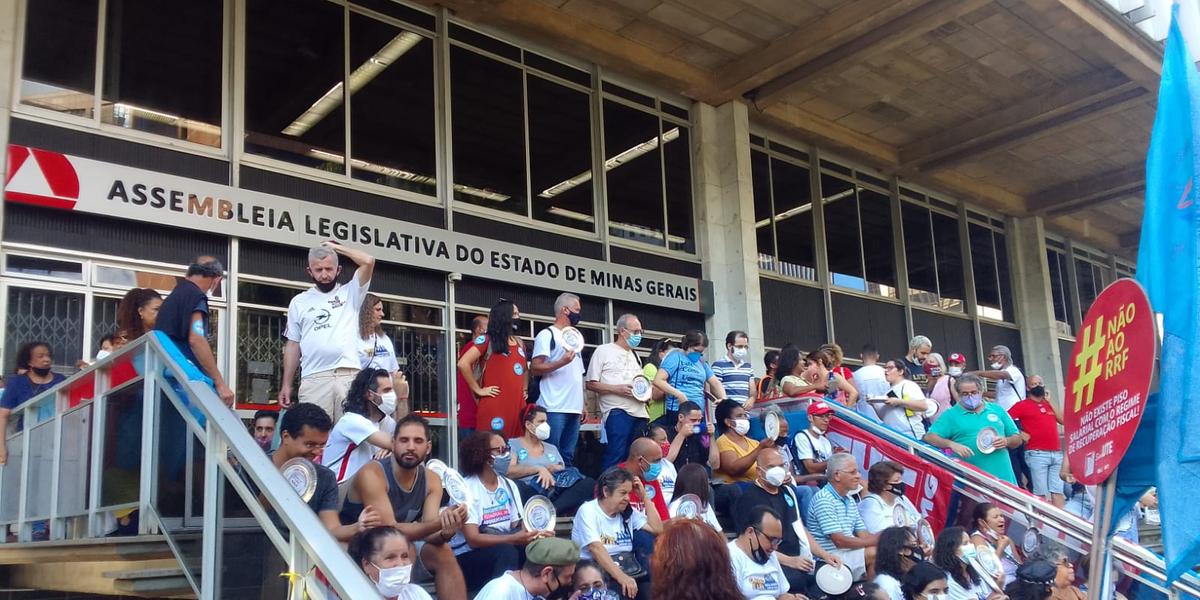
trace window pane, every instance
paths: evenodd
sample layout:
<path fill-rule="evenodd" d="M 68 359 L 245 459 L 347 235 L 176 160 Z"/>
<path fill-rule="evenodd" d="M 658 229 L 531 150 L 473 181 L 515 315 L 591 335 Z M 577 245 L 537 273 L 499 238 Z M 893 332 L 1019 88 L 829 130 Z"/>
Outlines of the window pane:
<path fill-rule="evenodd" d="M 961 251 L 958 223 L 956 218 L 939 213 L 932 213 L 931 217 L 935 247 L 940 300 L 939 305 L 944 309 L 962 312 L 964 308 L 965 290 L 964 267 Z"/>
<path fill-rule="evenodd" d="M 859 234 L 857 196 L 854 184 L 826 174 L 820 174 L 821 193 L 824 203 L 824 218 L 826 245 L 831 280 L 833 284 L 858 290 L 865 291 L 865 285 L 861 251 L 861 240 Z"/>
<path fill-rule="evenodd" d="M 98 0 L 39 0 L 25 3 L 25 27 L 21 91 L 22 102 L 33 106 L 89 118 L 93 115 L 95 83 L 96 51 L 99 5 Z"/>
<path fill-rule="evenodd" d="M 455 201 L 496 209 L 521 215 L 527 215 L 522 80 L 521 70 L 456 46 L 451 48 L 451 84 L 453 153 Z"/>
<path fill-rule="evenodd" d="M 533 215 L 535 219 L 567 226 L 590 232 L 594 231 L 594 200 L 592 174 L 591 131 L 589 101 L 588 95 L 536 76 L 528 76 L 526 81 L 529 125 L 531 186 L 533 195 Z"/>
<path fill-rule="evenodd" d="M 688 128 L 663 122 L 663 144 L 665 171 L 666 205 L 668 219 L 668 240 L 670 249 L 694 253 L 692 189 L 692 182 L 690 156 L 690 133 Z"/>
<path fill-rule="evenodd" d="M 771 158 L 772 183 L 774 198 L 776 234 L 779 253 L 779 273 L 786 275 L 811 280 L 816 280 L 814 228 L 812 210 L 812 195 L 809 169 L 782 160 Z"/>
<path fill-rule="evenodd" d="M 994 233 L 994 240 L 997 263 L 997 273 L 999 281 L 1003 316 L 1003 320 L 1016 323 L 1015 308 L 1012 290 L 1012 283 L 1007 252 L 1006 235 L 999 233 Z"/>
<path fill-rule="evenodd" d="M 351 174 L 355 178 L 431 196 L 436 196 L 436 172 L 433 51 L 432 40 L 352 12 L 350 17 L 351 119 Z"/>
<path fill-rule="evenodd" d="M 1096 278 L 1091 263 L 1079 259 L 1075 259 L 1076 276 L 1078 285 L 1078 296 L 1080 304 L 1080 315 L 1085 317 L 1088 310 L 1098 294 Z"/>
<path fill-rule="evenodd" d="M 1047 250 L 1047 258 L 1055 320 L 1062 323 L 1069 323 L 1065 286 L 1066 274 L 1061 262 L 1061 255 L 1053 250 Z"/>
<path fill-rule="evenodd" d="M 976 300 L 981 316 L 998 319 L 1001 317 L 1001 302 L 997 276 L 992 234 L 990 229 L 973 223 L 968 225 L 973 275 L 975 280 Z"/>
<path fill-rule="evenodd" d="M 247 2 L 245 90 L 246 116 L 246 151 L 337 173 L 344 173 L 345 136 L 343 91 L 344 63 L 343 8 L 322 0 L 296 0 L 292 2 Z"/>
<path fill-rule="evenodd" d="M 82 357 L 84 322 L 83 308 L 84 299 L 82 294 L 15 287 L 9 287 L 7 302 L 7 324 L 5 335 L 6 358 L 11 366 L 20 348 L 27 343 L 37 341 L 49 343 L 52 351 L 54 367 L 61 369 L 72 369 Z"/>
<path fill-rule="evenodd" d="M 665 229 L 663 207 L 662 171 L 657 117 L 606 99 L 604 103 L 604 139 L 606 159 L 606 175 L 608 214 L 611 235 L 619 238 L 637 240 L 662 246 Z"/>
<path fill-rule="evenodd" d="M 752 180 L 755 212 L 755 223 L 757 248 L 760 268 L 775 270 L 774 233 L 772 223 L 773 214 L 770 193 L 770 182 L 769 159 L 766 153 L 752 149 L 751 154 Z"/>
<path fill-rule="evenodd" d="M 893 298 L 897 295 L 897 281 L 893 231 L 892 226 L 891 199 L 888 195 L 869 189 L 859 188 L 859 198 L 860 216 L 868 291 Z"/>
<path fill-rule="evenodd" d="M 937 304 L 937 277 L 930 221 L 930 211 L 925 207 L 905 202 L 901 205 L 904 245 L 904 253 L 911 298 L 915 301 L 928 304 Z"/>
<path fill-rule="evenodd" d="M 81 263 L 69 261 L 63 261 L 32 257 L 8 255 L 6 263 L 6 271 L 10 273 L 56 278 L 74 281 L 83 281 L 83 268 Z"/>
<path fill-rule="evenodd" d="M 190 0 L 163 11 L 159 0 L 108 0 L 107 5 L 102 118 L 103 122 L 216 147 L 221 145 L 222 49 L 224 10 L 222 0 Z"/>

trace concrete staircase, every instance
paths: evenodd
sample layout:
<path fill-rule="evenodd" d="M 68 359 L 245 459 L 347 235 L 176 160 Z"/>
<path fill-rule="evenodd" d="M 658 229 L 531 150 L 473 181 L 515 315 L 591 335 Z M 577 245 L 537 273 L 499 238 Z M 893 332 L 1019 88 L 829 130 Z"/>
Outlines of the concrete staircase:
<path fill-rule="evenodd" d="M 10 589 L 23 589 L 144 598 L 195 598 L 180 565 L 163 536 L 136 536 L 131 537 L 7 544 L 0 545 L 0 585 Z"/>

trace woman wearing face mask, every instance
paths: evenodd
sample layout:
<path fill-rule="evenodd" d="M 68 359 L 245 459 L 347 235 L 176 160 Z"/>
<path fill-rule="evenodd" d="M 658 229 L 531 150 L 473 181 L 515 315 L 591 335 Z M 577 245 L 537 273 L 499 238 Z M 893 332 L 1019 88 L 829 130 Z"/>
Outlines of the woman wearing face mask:
<path fill-rule="evenodd" d="M 743 486 L 750 486 L 757 477 L 756 460 L 761 449 L 775 447 L 775 439 L 758 441 L 747 437 L 750 426 L 745 409 L 734 401 L 727 400 L 717 405 L 716 414 L 719 436 L 717 440 L 717 446 L 720 453 L 720 465 L 714 474 L 717 479 L 725 483 L 737 483 Z"/>
<path fill-rule="evenodd" d="M 930 562 L 920 562 L 911 568 L 905 575 L 902 581 L 902 588 L 904 600 L 946 600 L 948 585 L 945 572 Z"/>
<path fill-rule="evenodd" d="M 1030 470 L 1032 492 L 1037 496 L 1047 499 L 1060 509 L 1066 505 L 1060 473 L 1063 465 L 1063 455 L 1058 428 L 1062 423 L 1062 419 L 1051 401 L 1041 376 L 1032 374 L 1027 380 L 1030 386 L 1028 397 L 1019 401 L 1009 409 L 1009 414 L 1018 424 L 1025 442 L 1025 460 Z"/>
<path fill-rule="evenodd" d="M 662 338 L 653 344 L 651 351 L 645 360 L 643 366 L 643 374 L 649 382 L 654 382 L 663 359 L 676 348 L 676 344 L 668 338 Z M 657 386 L 652 386 L 651 395 L 651 400 L 647 405 L 650 422 L 658 421 L 666 423 L 662 420 L 665 412 L 665 392 Z"/>
<path fill-rule="evenodd" d="M 988 502 L 977 504 L 972 516 L 975 529 L 971 534 L 971 540 L 974 545 L 990 547 L 1000 559 L 1004 574 L 1003 584 L 1014 581 L 1015 574 L 1020 563 L 1016 548 L 1011 539 L 1005 534 L 1006 528 L 1006 519 L 999 507 Z"/>
<path fill-rule="evenodd" d="M 376 457 L 380 458 L 390 455 L 392 447 L 392 434 L 395 430 L 396 422 L 393 417 L 397 402 L 396 394 L 392 386 L 392 376 L 387 370 L 367 368 L 359 372 L 353 381 L 343 404 L 343 415 L 331 430 L 325 450 L 321 458 L 322 463 L 333 471 L 340 483 L 351 480 L 359 469 Z"/>
<path fill-rule="evenodd" d="M 463 378 L 479 400 L 476 421 L 476 431 L 497 431 L 508 439 L 524 435 L 519 411 L 526 403 L 528 364 L 524 344 L 517 334 L 521 327 L 519 309 L 510 301 L 501 299 L 490 311 L 486 334 L 475 338 L 459 360 L 457 366 Z M 474 374 L 475 364 L 482 360 L 482 376 L 477 380 Z"/>
<path fill-rule="evenodd" d="M 675 495 L 675 489 L 678 477 L 678 473 L 674 464 L 668 457 L 671 445 L 666 428 L 659 424 L 650 424 L 649 429 L 649 437 L 660 446 L 665 460 L 660 461 L 660 469 L 657 479 L 662 489 L 664 501 L 669 504 Z"/>
<path fill-rule="evenodd" d="M 409 542 L 399 530 L 389 527 L 375 527 L 363 531 L 350 540 L 347 550 L 350 556 L 375 584 L 378 591 L 386 600 L 431 600 L 429 594 L 421 587 L 410 582 L 414 558 L 409 551 Z"/>
<path fill-rule="evenodd" d="M 610 468 L 599 476 L 596 487 L 597 497 L 581 506 L 574 517 L 571 536 L 581 549 L 581 557 L 594 561 L 613 580 L 614 591 L 619 591 L 625 599 L 650 598 L 649 565 L 642 562 L 634 554 L 633 533 L 641 529 L 655 536 L 662 532 L 662 522 L 656 510 L 640 511 L 633 508 L 630 501 L 634 497 L 644 505 L 647 501 L 645 489 L 639 478 L 623 468 Z"/>
<path fill-rule="evenodd" d="M 609 589 L 603 572 L 595 562 L 590 560 L 582 560 L 577 563 L 573 579 L 573 586 L 578 595 L 574 600 L 618 600 L 617 594 Z"/>
<path fill-rule="evenodd" d="M 680 469 L 675 488 L 676 497 L 681 497 L 690 494 L 694 495 L 700 499 L 701 505 L 700 514 L 703 520 L 719 532 L 723 529 L 716 516 L 711 503 L 712 489 L 706 469 L 699 464 L 691 463 Z M 670 515 L 672 519 L 677 518 L 677 506 L 670 506 Z"/>
<path fill-rule="evenodd" d="M 927 397 L 937 405 L 937 412 L 932 416 L 928 417 L 930 424 L 934 422 L 957 401 L 954 394 L 952 377 L 948 373 L 946 363 L 941 354 L 931 351 L 924 364 L 924 371 L 927 377 L 927 383 L 929 392 Z"/>
<path fill-rule="evenodd" d="M 905 600 L 901 583 L 908 572 L 918 564 L 925 560 L 925 554 L 918 544 L 912 530 L 907 527 L 889 527 L 880 533 L 875 564 L 876 575 L 874 582 L 886 591 L 891 600 Z"/>
<path fill-rule="evenodd" d="M 364 298 L 360 312 L 359 336 L 360 340 L 358 351 L 361 368 L 383 369 L 392 375 L 394 388 L 397 394 L 398 405 L 403 410 L 394 416 L 401 418 L 408 413 L 409 386 L 404 374 L 400 369 L 393 341 L 383 330 L 384 304 L 380 297 L 372 293 L 367 293 Z"/>
<path fill-rule="evenodd" d="M 902 359 L 894 359 L 886 362 L 884 367 L 885 379 L 891 387 L 883 403 L 872 403 L 880 419 L 889 428 L 919 440 L 926 434 L 923 418 L 929 410 L 931 404 L 926 398 L 920 386 L 908 379 L 906 362 Z"/>
<path fill-rule="evenodd" d="M 687 401 L 694 402 L 702 407 L 708 406 L 705 393 L 706 387 L 718 403 L 726 398 L 723 386 L 703 357 L 709 341 L 705 333 L 698 330 L 691 330 L 684 335 L 680 344 L 681 352 L 670 352 L 661 362 L 653 385 L 665 394 L 665 410 L 660 422 L 667 424 L 675 424 L 680 404 Z"/>
<path fill-rule="evenodd" d="M 897 526 L 914 527 L 921 517 L 919 512 L 905 495 L 906 485 L 903 480 L 904 469 L 899 463 L 888 460 L 882 460 L 871 466 L 868 472 L 868 494 L 858 505 L 859 511 L 868 532 L 877 534 L 888 527 Z M 903 514 L 904 523 L 898 522 L 897 514 Z M 927 555 L 931 554 L 933 548 L 922 548 Z"/>
<path fill-rule="evenodd" d="M 1003 600 L 1004 595 L 991 589 L 968 562 L 971 557 L 975 556 L 976 550 L 964 528 L 960 527 L 947 527 L 936 538 L 933 555 L 933 563 L 946 572 L 948 583 L 948 600 Z"/>
<path fill-rule="evenodd" d="M 523 421 L 525 432 L 522 437 L 508 440 L 510 461 L 507 465 L 497 464 L 501 474 L 516 481 L 519 486 L 528 486 L 531 492 L 549 497 L 559 515 L 571 514 L 593 495 L 594 480 L 583 476 L 575 467 L 567 467 L 557 447 L 544 441 L 550 437 L 550 429 L 545 408 L 531 403 L 523 409 Z"/>
<path fill-rule="evenodd" d="M 9 378 L 0 402 L 0 432 L 6 432 L 10 413 L 13 409 L 65 380 L 65 376 L 51 371 L 53 357 L 49 343 L 36 341 L 22 345 L 17 354 L 15 368 L 17 374 Z M 54 408 L 53 403 L 39 403 L 38 416 L 52 416 Z M 0 436 L 0 464 L 7 464 L 7 449 L 5 436 Z"/>

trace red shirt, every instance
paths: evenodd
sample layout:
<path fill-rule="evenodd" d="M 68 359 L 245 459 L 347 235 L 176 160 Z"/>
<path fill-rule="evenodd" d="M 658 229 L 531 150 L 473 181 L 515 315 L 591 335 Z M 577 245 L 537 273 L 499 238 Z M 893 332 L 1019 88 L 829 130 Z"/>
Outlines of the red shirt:
<path fill-rule="evenodd" d="M 1058 430 L 1058 425 L 1052 408 L 1048 402 L 1040 402 L 1030 399 L 1018 401 L 1009 410 L 1009 415 L 1015 420 L 1019 420 L 1019 427 L 1031 436 L 1026 445 L 1026 450 L 1057 451 L 1062 450 Z"/>
<path fill-rule="evenodd" d="M 639 476 L 644 486 L 648 497 L 657 510 L 661 520 L 665 522 L 670 518 L 669 512 L 659 480 L 647 481 Z M 636 499 L 631 495 L 630 501 L 631 505 L 635 510 L 646 511 L 644 504 Z M 626 468 L 626 463 L 621 463 L 617 466 L 621 468 Z"/>

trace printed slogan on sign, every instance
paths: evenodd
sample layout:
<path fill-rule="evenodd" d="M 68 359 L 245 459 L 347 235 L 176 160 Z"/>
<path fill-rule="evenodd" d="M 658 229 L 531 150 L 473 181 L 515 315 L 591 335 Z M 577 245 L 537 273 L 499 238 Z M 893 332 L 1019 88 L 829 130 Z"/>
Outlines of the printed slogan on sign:
<path fill-rule="evenodd" d="M 1154 365 L 1156 340 L 1154 315 L 1142 288 L 1133 280 L 1123 278 L 1106 288 L 1088 311 L 1070 359 L 1064 415 L 1068 456 L 1074 473 L 1081 482 L 1090 485 L 1098 484 L 1112 474 L 1128 447 L 1142 415 Z"/>

